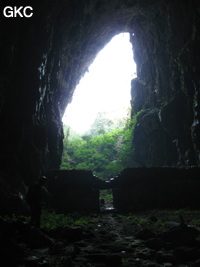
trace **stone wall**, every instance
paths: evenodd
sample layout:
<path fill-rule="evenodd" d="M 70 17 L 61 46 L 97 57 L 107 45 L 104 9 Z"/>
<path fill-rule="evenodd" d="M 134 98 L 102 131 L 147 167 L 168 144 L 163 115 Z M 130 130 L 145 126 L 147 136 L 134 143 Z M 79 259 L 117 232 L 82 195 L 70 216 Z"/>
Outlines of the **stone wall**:
<path fill-rule="evenodd" d="M 200 207 L 200 168 L 194 168 L 184 169 L 161 167 L 159 168 L 128 168 L 122 171 L 120 175 L 113 181 L 113 199 L 116 210 L 124 212 L 132 212 L 153 209 L 177 209 L 184 208 L 199 209 Z"/>
<path fill-rule="evenodd" d="M 91 171 L 79 170 L 72 170 L 66 171 L 54 170 L 47 172 L 48 180 L 47 188 L 50 194 L 50 207 L 61 213 L 67 213 L 76 211 L 84 213 L 96 212 L 100 212 L 99 199 L 99 190 L 111 188 L 113 192 L 113 204 L 116 211 L 125 212 L 131 212 L 148 210 L 153 209 L 179 209 L 183 208 L 200 209 L 200 168 L 191 168 L 187 169 L 183 168 L 155 167 L 151 168 L 129 168 L 125 169 L 116 177 L 108 183 L 101 180 L 94 176 Z"/>
<path fill-rule="evenodd" d="M 52 170 L 47 172 L 48 181 L 47 185 L 47 189 L 49 193 L 49 197 L 50 203 L 49 201 L 50 208 L 54 209 L 56 212 L 63 213 L 68 213 L 77 211 L 83 213 L 98 212 L 100 211 L 99 198 L 99 190 L 107 187 L 106 183 L 94 176 L 91 171 L 79 170 L 70 170 L 66 171 L 62 170 Z"/>

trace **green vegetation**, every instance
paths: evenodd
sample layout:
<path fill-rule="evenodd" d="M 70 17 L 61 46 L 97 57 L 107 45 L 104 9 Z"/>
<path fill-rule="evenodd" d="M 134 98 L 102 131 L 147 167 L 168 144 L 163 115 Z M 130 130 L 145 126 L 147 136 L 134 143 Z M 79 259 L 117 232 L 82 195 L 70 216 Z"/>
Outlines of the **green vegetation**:
<path fill-rule="evenodd" d="M 196 227 L 200 227 L 200 218 L 194 218 L 196 219 L 192 219 L 190 223 L 191 225 Z"/>
<path fill-rule="evenodd" d="M 43 211 L 41 219 L 41 227 L 44 228 L 51 229 L 55 229 L 61 227 L 65 227 L 82 226 L 87 225 L 87 226 L 91 223 L 97 220 L 98 219 L 90 216 L 77 216 L 61 214 L 58 214 L 54 212 L 51 213 L 46 211 Z"/>
<path fill-rule="evenodd" d="M 145 214 L 131 214 L 133 213 L 125 214 L 118 214 L 117 216 L 124 222 L 130 223 L 133 226 L 140 228 L 147 228 L 153 225 L 158 229 L 162 229 L 173 226 L 175 221 L 178 225 L 180 222 L 179 215 L 183 215 L 184 218 L 187 225 L 198 227 L 200 226 L 200 210 L 183 209 L 171 210 L 159 209 L 161 210 L 155 210 L 149 211 Z M 41 218 L 41 228 L 52 229 L 70 227 L 79 226 L 83 227 L 85 226 L 89 227 L 99 222 L 100 217 L 92 215 L 83 216 L 77 212 L 77 213 L 68 214 L 68 215 L 53 212 L 46 211 L 48 210 L 43 210 Z M 27 224 L 30 222 L 30 216 L 21 216 L 13 214 L 12 216 L 4 216 L 5 221 L 21 221 Z M 157 221 L 153 221 L 149 218 L 153 215 L 157 218 Z M 110 200 L 109 195 L 106 200 Z M 106 190 L 103 190 L 103 193 L 106 193 Z"/>
<path fill-rule="evenodd" d="M 113 199 L 113 197 L 112 190 L 108 189 L 104 190 L 101 190 L 100 193 L 100 200 L 103 199 L 106 201 L 112 201 Z"/>
<path fill-rule="evenodd" d="M 157 217 L 162 216 L 160 217 L 165 217 L 169 220 L 171 221 L 175 221 L 178 223 L 180 223 L 180 217 L 178 216 L 182 215 L 185 220 L 185 224 L 193 226 L 198 227 L 200 226 L 200 211 L 198 210 L 194 210 L 187 208 L 183 209 L 167 210 L 155 210 L 151 212 L 157 216 Z M 164 222 L 157 222 L 158 226 L 162 224 Z"/>
<path fill-rule="evenodd" d="M 159 215 L 176 216 L 178 217 L 180 215 L 200 215 L 200 211 L 198 210 L 193 210 L 189 208 L 185 208 L 183 209 L 167 209 L 157 210 L 153 210 L 152 213 L 159 216 Z"/>
<path fill-rule="evenodd" d="M 139 227 L 147 227 L 149 224 L 149 219 L 147 218 L 142 218 L 142 217 L 130 214 L 128 215 L 120 215 L 120 217 L 121 219 L 129 221 L 132 225 Z"/>
<path fill-rule="evenodd" d="M 123 221 L 127 221 L 131 223 L 131 225 L 141 228 L 148 228 L 152 226 L 152 225 L 157 229 L 165 229 L 173 227 L 175 225 L 179 225 L 180 223 L 180 215 L 182 215 L 185 221 L 186 225 L 195 227 L 199 227 L 200 225 L 200 211 L 198 210 L 192 210 L 188 208 L 189 209 L 163 209 L 148 211 L 148 216 L 144 215 L 146 214 L 142 214 L 136 215 L 137 214 L 118 215 Z M 156 216 L 154 217 L 158 220 L 153 221 L 151 220 L 149 215 Z"/>
<path fill-rule="evenodd" d="M 54 212 L 49 212 L 45 210 L 42 212 L 41 219 L 41 228 L 52 229 L 69 227 L 80 226 L 88 226 L 96 221 L 100 218 L 93 216 L 94 217 L 88 216 L 82 216 L 79 214 L 71 214 L 67 215 L 63 214 L 59 214 Z M 18 221 L 18 220 L 22 221 L 26 224 L 30 222 L 30 216 L 21 216 L 13 214 L 10 218 L 7 216 L 3 218 L 7 220 L 8 221 Z"/>
<path fill-rule="evenodd" d="M 127 167 L 134 167 L 133 156 L 134 150 L 132 146 L 132 138 L 134 129 L 137 121 L 137 117 L 141 111 L 130 119 L 127 118 L 123 120 L 112 121 L 106 118 L 105 113 L 100 113 L 92 126 L 90 131 L 81 136 L 73 133 L 69 127 L 65 127 L 65 131 L 64 148 L 61 169 L 91 169 L 95 175 L 103 179 L 110 178 L 117 175 L 121 170 Z"/>

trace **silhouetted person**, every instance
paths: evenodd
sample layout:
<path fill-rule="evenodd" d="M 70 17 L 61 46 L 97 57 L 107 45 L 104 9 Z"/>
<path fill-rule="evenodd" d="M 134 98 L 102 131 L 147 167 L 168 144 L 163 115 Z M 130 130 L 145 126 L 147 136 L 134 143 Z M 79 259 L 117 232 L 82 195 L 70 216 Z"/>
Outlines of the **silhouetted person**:
<path fill-rule="evenodd" d="M 41 176 L 39 179 L 38 183 L 35 184 L 29 187 L 26 199 L 30 207 L 31 211 L 31 224 L 39 228 L 40 228 L 40 222 L 42 206 L 43 188 L 42 188 L 45 183 L 47 182 L 47 178 L 45 176 Z"/>

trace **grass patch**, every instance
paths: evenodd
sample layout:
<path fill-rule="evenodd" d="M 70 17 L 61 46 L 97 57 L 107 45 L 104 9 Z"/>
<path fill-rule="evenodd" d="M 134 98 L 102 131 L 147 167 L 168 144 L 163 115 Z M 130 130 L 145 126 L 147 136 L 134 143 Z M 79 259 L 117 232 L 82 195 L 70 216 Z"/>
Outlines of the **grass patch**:
<path fill-rule="evenodd" d="M 196 227 L 200 226 L 200 210 L 194 210 L 187 208 L 186 209 L 182 209 L 160 210 L 156 210 L 152 211 L 152 215 L 153 213 L 157 218 L 161 218 L 160 224 L 169 221 L 167 222 L 172 221 L 179 223 L 180 223 L 180 216 L 183 216 L 184 220 L 187 225 L 196 226 Z M 159 226 L 159 221 L 158 224 Z"/>
<path fill-rule="evenodd" d="M 191 225 L 196 227 L 200 227 L 200 218 L 194 218 L 196 219 L 192 219 L 190 222 Z"/>
<path fill-rule="evenodd" d="M 78 226 L 87 226 L 92 225 L 96 222 L 98 221 L 98 217 L 92 216 L 82 216 L 79 214 L 71 214 L 67 215 L 63 214 L 58 214 L 54 212 L 49 212 L 44 210 L 41 215 L 41 228 L 51 229 L 62 228 Z M 26 216 L 18 215 L 13 214 L 12 216 L 6 216 L 3 218 L 7 221 L 20 221 L 27 224 L 30 223 L 30 216 Z"/>
<path fill-rule="evenodd" d="M 83 226 L 89 226 L 91 223 L 92 225 L 98 220 L 96 217 L 92 216 L 83 216 L 76 214 L 75 216 L 72 214 L 68 215 L 62 214 L 58 214 L 54 212 L 50 213 L 50 212 L 45 211 L 42 213 L 41 222 L 41 226 L 42 228 L 55 229 L 61 227 L 66 228 L 64 227 Z"/>
<path fill-rule="evenodd" d="M 163 229 L 173 227 L 174 225 L 178 225 L 181 223 L 180 216 L 182 216 L 184 220 L 184 221 L 188 226 L 199 227 L 200 227 L 200 210 L 192 210 L 188 208 L 189 209 L 165 209 L 153 210 L 138 214 L 134 215 L 135 214 L 119 215 L 119 217 L 123 220 L 128 221 L 128 223 L 130 223 L 134 226 L 142 228 L 154 227 L 158 229 Z M 157 220 L 152 221 L 151 217 L 155 217 L 156 219 Z"/>
<path fill-rule="evenodd" d="M 131 224 L 136 226 L 143 227 L 147 226 L 149 223 L 149 219 L 145 218 L 142 218 L 138 216 L 129 214 L 130 215 L 119 215 L 119 217 L 123 220 L 128 220 Z"/>
<path fill-rule="evenodd" d="M 192 210 L 188 208 L 184 209 L 168 209 L 158 210 L 154 210 L 153 209 L 152 214 L 157 215 L 161 214 L 161 215 L 165 214 L 172 215 L 176 215 L 189 214 L 193 214 L 191 215 L 195 214 L 200 215 L 200 210 Z"/>

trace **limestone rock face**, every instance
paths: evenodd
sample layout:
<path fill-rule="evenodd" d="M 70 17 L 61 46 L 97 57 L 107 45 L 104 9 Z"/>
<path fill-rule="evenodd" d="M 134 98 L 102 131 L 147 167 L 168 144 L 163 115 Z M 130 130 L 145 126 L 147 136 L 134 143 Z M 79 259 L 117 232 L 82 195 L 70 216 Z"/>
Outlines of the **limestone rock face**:
<path fill-rule="evenodd" d="M 199 145 L 197 139 L 199 128 L 199 92 L 199 79 L 196 74 L 200 71 L 197 60 L 199 56 L 197 49 L 199 41 L 199 7 L 195 6 L 195 2 L 182 2 L 181 5 L 176 1 L 172 2 L 167 2 L 161 6 L 157 5 L 150 17 L 145 17 L 146 23 L 143 22 L 142 30 L 135 29 L 132 41 L 137 67 L 137 73 L 138 77 L 132 82 L 132 98 L 133 114 L 143 109 L 144 111 L 138 119 L 138 123 L 133 140 L 136 152 L 136 159 L 142 166 L 163 166 L 161 165 L 175 166 L 179 165 L 184 166 L 199 165 Z M 149 131 L 145 130 L 149 127 Z"/>
<path fill-rule="evenodd" d="M 167 165 L 174 166 L 178 164 L 182 166 L 195 165 L 199 166 L 200 147 L 199 100 L 200 69 L 199 65 L 200 57 L 199 49 L 200 45 L 200 9 L 199 2 L 194 0 L 176 1 L 162 0 L 112 0 L 108 1 L 90 0 L 84 1 L 70 0 L 50 1 L 35 1 L 32 5 L 34 15 L 30 18 L 6 18 L 1 15 L 0 42 L 1 71 L 0 76 L 0 123 L 1 127 L 0 138 L 0 159 L 1 169 L 5 172 L 18 173 L 28 183 L 36 178 L 40 172 L 48 169 L 59 168 L 62 152 L 62 143 L 63 135 L 61 118 L 67 105 L 71 100 L 75 87 L 100 49 L 104 47 L 114 35 L 123 32 L 130 32 L 130 39 L 133 46 L 135 63 L 137 63 L 137 77 L 132 83 L 132 115 L 142 110 L 138 118 L 138 122 L 133 139 L 133 144 L 135 151 L 135 161 L 141 166 L 160 166 Z M 5 7 L 0 3 L 1 11 Z"/>

